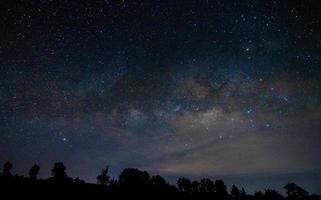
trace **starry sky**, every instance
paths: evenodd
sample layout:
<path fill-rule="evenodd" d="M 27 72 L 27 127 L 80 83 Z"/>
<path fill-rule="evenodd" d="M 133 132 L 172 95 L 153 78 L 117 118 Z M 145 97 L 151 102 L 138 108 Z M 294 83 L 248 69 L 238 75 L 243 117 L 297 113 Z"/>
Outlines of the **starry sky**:
<path fill-rule="evenodd" d="M 153 174 L 161 174 L 173 183 L 176 178 L 183 176 L 194 179 L 203 177 L 222 178 L 229 184 L 235 183 L 252 191 L 268 187 L 278 189 L 293 180 L 311 191 L 321 193 L 321 2 L 316 0 L 136 0 L 2 0 L 0 7 L 0 162 L 11 161 L 14 165 L 14 173 L 25 174 L 34 163 L 41 165 L 41 177 L 48 177 L 52 164 L 57 161 L 62 161 L 67 165 L 69 176 L 78 176 L 90 182 L 95 182 L 96 176 L 105 165 L 110 165 L 112 176 L 116 177 L 123 168 L 134 167 L 146 170 Z"/>

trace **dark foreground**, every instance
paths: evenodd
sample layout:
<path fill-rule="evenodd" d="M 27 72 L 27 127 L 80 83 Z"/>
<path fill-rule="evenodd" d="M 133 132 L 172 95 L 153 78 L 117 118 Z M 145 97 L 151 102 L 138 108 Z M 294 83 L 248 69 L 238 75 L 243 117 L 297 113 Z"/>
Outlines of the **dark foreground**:
<path fill-rule="evenodd" d="M 53 198 L 58 199 L 72 198 L 70 199 L 82 198 L 95 199 L 93 198 L 106 199 L 118 199 L 122 198 L 129 199 L 200 199 L 223 200 L 299 200 L 320 200 L 320 196 L 316 195 L 312 195 L 302 188 L 294 183 L 289 183 L 283 187 L 287 195 L 281 195 L 277 190 L 267 189 L 255 193 L 254 195 L 246 193 L 244 189 L 240 189 L 234 185 L 229 190 L 222 180 L 213 181 L 209 179 L 205 178 L 198 181 L 191 181 L 186 178 L 179 178 L 176 186 L 168 184 L 165 179 L 160 176 L 151 176 L 145 171 L 141 171 L 137 169 L 124 169 L 117 180 L 110 180 L 108 173 L 108 167 L 102 170 L 101 174 L 97 178 L 98 184 L 85 183 L 84 181 L 78 178 L 73 179 L 67 176 L 65 172 L 66 168 L 63 163 L 55 163 L 52 173 L 53 177 L 46 179 L 37 179 L 37 175 L 41 167 L 36 165 L 31 168 L 29 172 L 29 177 L 25 177 L 17 175 L 12 175 L 11 170 L 12 164 L 8 162 L 4 165 L 3 172 L 0 177 L 0 199 L 11 199 L 15 197 L 19 197 L 35 199 L 49 199 Z"/>

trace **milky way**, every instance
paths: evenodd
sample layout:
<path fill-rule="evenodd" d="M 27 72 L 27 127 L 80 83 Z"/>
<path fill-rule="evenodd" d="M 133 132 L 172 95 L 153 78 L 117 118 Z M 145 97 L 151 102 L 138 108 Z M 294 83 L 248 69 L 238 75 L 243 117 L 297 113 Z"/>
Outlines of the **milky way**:
<path fill-rule="evenodd" d="M 198 178 L 205 176 L 216 178 L 220 177 L 248 188 L 252 191 L 264 187 L 280 188 L 290 181 L 298 182 L 313 192 L 320 192 L 321 180 L 321 122 L 321 83 L 320 79 L 321 51 L 321 4 L 317 1 L 197 1 L 110 1 L 52 1 L 20 1 L 0 2 L 0 162 L 12 161 L 15 173 L 24 174 L 35 162 L 42 166 L 41 175 L 48 176 L 52 164 L 57 161 L 64 161 L 68 168 L 68 174 L 93 181 L 102 167 L 110 164 L 112 176 L 116 176 L 124 167 L 136 167 L 165 176 L 170 180 L 183 176 Z"/>

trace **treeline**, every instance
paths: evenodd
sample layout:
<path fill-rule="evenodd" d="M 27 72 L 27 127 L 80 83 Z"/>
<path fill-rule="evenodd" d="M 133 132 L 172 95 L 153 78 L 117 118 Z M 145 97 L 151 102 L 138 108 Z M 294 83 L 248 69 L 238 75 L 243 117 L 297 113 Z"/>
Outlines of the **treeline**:
<path fill-rule="evenodd" d="M 40 170 L 40 166 L 36 165 L 32 166 L 27 177 L 12 174 L 13 165 L 9 161 L 3 165 L 3 171 L 0 177 L 0 195 L 23 196 L 27 196 L 35 198 L 64 197 L 74 198 L 75 197 L 87 197 L 91 198 L 95 196 L 102 198 L 117 198 L 124 197 L 131 198 L 138 197 L 151 199 L 170 198 L 195 199 L 240 200 L 321 200 L 319 195 L 311 195 L 304 189 L 294 183 L 290 183 L 284 186 L 286 196 L 281 195 L 278 191 L 271 189 L 256 192 L 253 194 L 247 194 L 244 188 L 239 189 L 235 184 L 229 190 L 222 179 L 213 181 L 207 178 L 192 181 L 186 178 L 179 178 L 176 186 L 170 184 L 162 177 L 158 175 L 150 176 L 148 172 L 132 168 L 127 168 L 122 171 L 118 179 L 111 179 L 109 175 L 109 167 L 104 168 L 97 177 L 97 184 L 87 183 L 79 178 L 72 178 L 67 175 L 66 170 L 66 166 L 61 162 L 55 163 L 51 171 L 52 177 L 45 179 L 38 179 L 38 174 Z"/>

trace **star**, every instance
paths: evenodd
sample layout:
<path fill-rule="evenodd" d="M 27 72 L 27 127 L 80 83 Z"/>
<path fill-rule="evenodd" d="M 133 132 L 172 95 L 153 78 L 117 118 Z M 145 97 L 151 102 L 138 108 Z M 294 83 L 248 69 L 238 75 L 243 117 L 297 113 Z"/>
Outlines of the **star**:
<path fill-rule="evenodd" d="M 320 87 L 321 83 L 320 54 L 321 40 L 320 29 L 319 2 L 315 0 L 298 3 L 290 1 L 243 2 L 239 1 L 201 1 L 197 0 L 175 1 L 97 1 L 71 0 L 62 2 L 30 3 L 21 0 L 17 9 L 13 3 L 1 3 L 1 25 L 8 28 L 0 33 L 0 137 L 1 163 L 12 160 L 17 171 L 25 171 L 32 162 L 43 163 L 45 168 L 59 159 L 68 163 L 68 173 L 77 175 L 89 182 L 96 182 L 96 170 L 108 164 L 113 168 L 112 173 L 136 166 L 164 175 L 170 173 L 172 178 L 184 175 L 202 179 L 201 175 L 219 177 L 225 175 L 241 185 L 251 188 L 249 194 L 261 190 L 260 185 L 279 187 L 279 183 L 285 180 L 302 181 L 296 174 L 301 174 L 312 193 L 318 193 L 317 189 L 321 187 L 309 173 L 321 168 L 319 143 L 321 139 L 319 122 L 321 118 Z M 261 177 L 270 174 L 270 180 Z"/>

